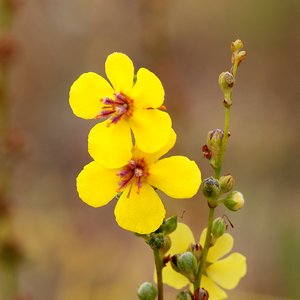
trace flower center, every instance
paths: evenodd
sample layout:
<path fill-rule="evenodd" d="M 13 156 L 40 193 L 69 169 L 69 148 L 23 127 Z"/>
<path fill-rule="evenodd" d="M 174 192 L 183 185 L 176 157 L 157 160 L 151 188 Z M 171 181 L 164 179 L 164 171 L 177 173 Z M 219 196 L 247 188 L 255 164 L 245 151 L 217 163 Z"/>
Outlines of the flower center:
<path fill-rule="evenodd" d="M 131 183 L 131 185 L 136 184 L 137 186 L 137 192 L 138 194 L 142 186 L 142 182 L 145 182 L 147 177 L 149 176 L 148 167 L 144 160 L 145 159 L 133 160 L 133 159 L 129 161 L 129 162 L 121 171 L 117 172 L 117 174 L 120 178 L 119 186 L 118 190 L 119 192 L 123 190 Z"/>
<path fill-rule="evenodd" d="M 133 100 L 128 97 L 122 93 L 117 93 L 114 95 L 114 99 L 111 99 L 107 97 L 102 99 L 101 100 L 104 105 L 102 109 L 98 115 L 97 114 L 96 119 L 103 118 L 108 118 L 112 121 L 107 125 L 109 125 L 112 123 L 116 124 L 122 117 L 128 117 L 132 115 L 133 109 Z"/>

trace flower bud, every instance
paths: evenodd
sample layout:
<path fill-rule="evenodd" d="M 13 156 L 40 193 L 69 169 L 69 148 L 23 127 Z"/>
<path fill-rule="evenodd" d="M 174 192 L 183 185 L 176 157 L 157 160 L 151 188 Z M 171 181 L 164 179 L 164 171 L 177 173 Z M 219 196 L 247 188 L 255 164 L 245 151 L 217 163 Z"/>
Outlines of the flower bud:
<path fill-rule="evenodd" d="M 164 243 L 162 247 L 160 248 L 160 252 L 163 254 L 167 253 L 171 246 L 171 240 L 169 236 L 167 235 L 165 235 L 164 238 Z"/>
<path fill-rule="evenodd" d="M 220 237 L 225 233 L 226 229 L 226 225 L 223 219 L 219 217 L 213 221 L 212 228 L 212 235 L 215 240 Z"/>
<path fill-rule="evenodd" d="M 151 283 L 149 282 L 145 282 L 141 284 L 137 291 L 138 296 L 140 300 L 155 300 L 157 296 L 157 290 L 155 286 Z"/>
<path fill-rule="evenodd" d="M 198 267 L 197 261 L 193 253 L 189 252 L 185 252 L 177 256 L 177 267 L 179 272 L 184 275 L 192 281 L 195 279 L 196 272 L 197 270 L 197 265 Z"/>
<path fill-rule="evenodd" d="M 198 243 L 194 244 L 190 244 L 190 245 L 187 250 L 188 251 L 192 252 L 193 254 L 196 258 L 199 263 L 203 249 L 202 246 Z"/>
<path fill-rule="evenodd" d="M 206 290 L 202 288 L 199 288 L 194 291 L 193 299 L 196 300 L 207 300 L 209 299 L 209 295 L 207 291 Z"/>
<path fill-rule="evenodd" d="M 234 85 L 235 81 L 234 77 L 231 73 L 227 71 L 228 72 L 222 72 L 219 77 L 219 85 L 221 89 L 225 95 L 231 92 L 232 89 Z"/>
<path fill-rule="evenodd" d="M 202 189 L 203 194 L 207 199 L 210 206 L 211 207 L 215 207 L 217 206 L 217 202 L 216 201 L 220 193 L 220 185 L 217 179 L 216 179 L 212 177 L 208 177 L 210 178 L 206 178 L 203 182 Z"/>
<path fill-rule="evenodd" d="M 149 246 L 153 249 L 161 249 L 164 245 L 165 240 L 164 239 L 164 235 L 161 233 L 151 233 L 147 240 L 146 241 Z"/>
<path fill-rule="evenodd" d="M 192 300 L 193 298 L 192 294 L 190 293 L 192 292 L 186 291 L 179 291 L 181 292 L 177 295 L 176 300 Z"/>
<path fill-rule="evenodd" d="M 232 42 L 231 47 L 231 51 L 234 52 L 241 50 L 243 47 L 243 42 L 239 39 L 235 40 L 237 41 Z"/>
<path fill-rule="evenodd" d="M 222 193 L 226 193 L 231 191 L 235 183 L 234 177 L 232 175 L 228 174 L 229 175 L 221 176 L 221 178 L 219 180 L 221 191 Z"/>
<path fill-rule="evenodd" d="M 176 230 L 177 226 L 177 216 L 170 216 L 172 217 L 167 218 L 164 222 L 161 227 L 162 227 L 162 231 L 167 235 L 171 233 Z"/>
<path fill-rule="evenodd" d="M 207 145 L 212 152 L 213 155 L 218 155 L 220 151 L 223 137 L 224 135 L 224 131 L 220 129 L 215 129 L 208 132 L 207 141 Z"/>
<path fill-rule="evenodd" d="M 210 163 L 213 168 L 216 168 L 217 166 L 217 160 L 220 154 L 223 136 L 224 136 L 224 131 L 220 129 L 215 129 L 210 131 L 209 130 L 207 137 L 207 144 L 204 150 L 208 150 L 209 157 Z"/>
<path fill-rule="evenodd" d="M 200 300 L 207 300 L 209 299 L 209 295 L 207 291 L 205 289 L 201 288 L 200 287 L 198 294 L 197 293 L 197 298 L 195 299 Z"/>
<path fill-rule="evenodd" d="M 246 57 L 246 51 L 240 51 L 238 54 L 238 63 L 240 64 Z"/>
<path fill-rule="evenodd" d="M 243 194 L 237 191 L 233 191 L 223 200 L 222 201 L 227 208 L 232 211 L 237 211 L 241 209 L 244 205 L 244 199 Z"/>

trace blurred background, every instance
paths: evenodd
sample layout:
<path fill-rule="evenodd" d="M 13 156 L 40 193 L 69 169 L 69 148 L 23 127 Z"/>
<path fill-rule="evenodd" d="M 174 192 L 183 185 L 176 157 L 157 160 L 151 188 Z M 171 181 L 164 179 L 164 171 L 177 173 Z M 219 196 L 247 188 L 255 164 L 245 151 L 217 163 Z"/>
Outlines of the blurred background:
<path fill-rule="evenodd" d="M 234 225 L 230 232 L 235 238 L 234 250 L 246 255 L 248 262 L 248 272 L 235 291 L 229 291 L 229 299 L 239 300 L 258 299 L 272 300 L 281 299 L 300 299 L 300 227 L 299 142 L 300 96 L 299 72 L 300 68 L 300 0 L 207 1 L 201 0 L 100 0 L 96 1 L 72 0 L 34 0 L 18 1 L 14 0 L 15 11 L 11 29 L 4 32 L 17 42 L 15 61 L 9 66 L 9 90 L 12 128 L 24 141 L 24 148 L 14 165 L 11 193 L 11 214 L 16 238 L 25 258 L 19 273 L 20 292 L 25 300 L 55 300 L 136 299 L 136 289 L 140 283 L 153 278 L 153 262 L 151 250 L 142 240 L 117 226 L 113 213 L 115 201 L 102 208 L 94 209 L 81 202 L 76 191 L 75 180 L 82 167 L 91 161 L 87 151 L 87 134 L 96 121 L 88 121 L 74 117 L 68 103 L 69 87 L 82 72 L 94 71 L 105 77 L 104 64 L 107 55 L 115 51 L 124 52 L 133 60 L 136 68 L 147 67 L 161 79 L 166 93 L 165 103 L 172 118 L 177 137 L 176 145 L 170 154 L 185 155 L 199 163 L 204 178 L 213 174 L 208 162 L 202 158 L 201 148 L 209 130 L 223 127 L 224 113 L 222 98 L 217 82 L 219 73 L 230 68 L 230 43 L 238 38 L 242 39 L 248 55 L 238 71 L 237 83 L 234 92 L 229 145 L 227 150 L 223 171 L 236 177 L 236 189 L 243 192 L 246 202 L 245 208 L 236 214 L 219 208 L 216 216 L 226 214 Z M 191 200 L 173 200 L 161 194 L 169 216 L 176 213 L 182 221 L 190 225 L 197 237 L 206 225 L 207 209 L 203 196 L 199 193 Z M 175 299 L 174 290 L 167 288 L 166 299 Z"/>

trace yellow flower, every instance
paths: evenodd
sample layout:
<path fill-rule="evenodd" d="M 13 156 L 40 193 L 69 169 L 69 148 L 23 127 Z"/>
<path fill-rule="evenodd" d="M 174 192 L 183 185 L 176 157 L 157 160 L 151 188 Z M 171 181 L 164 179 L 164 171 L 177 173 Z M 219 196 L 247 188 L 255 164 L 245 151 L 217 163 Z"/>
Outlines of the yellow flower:
<path fill-rule="evenodd" d="M 93 159 L 99 162 L 104 166 L 111 168 L 120 167 L 130 160 L 132 147 L 132 137 L 131 132 L 133 132 L 135 142 L 138 148 L 147 153 L 153 153 L 157 151 L 167 143 L 171 130 L 171 117 L 164 111 L 158 109 L 162 107 L 164 99 L 164 90 L 162 84 L 155 74 L 144 68 L 140 68 L 136 75 L 136 82 L 134 85 L 134 67 L 132 61 L 124 54 L 116 52 L 108 56 L 105 65 L 106 75 L 110 81 L 111 85 L 102 77 L 95 73 L 91 72 L 82 74 L 73 84 L 70 90 L 69 103 L 75 115 L 85 119 L 99 119 L 104 121 L 95 125 L 89 133 L 88 142 L 88 150 Z"/>
<path fill-rule="evenodd" d="M 132 156 L 128 163 L 120 168 L 108 168 L 95 161 L 85 166 L 77 178 L 77 188 L 80 198 L 89 205 L 96 207 L 104 206 L 114 198 L 118 192 L 122 192 L 114 211 L 117 223 L 124 229 L 142 234 L 147 234 L 156 230 L 162 223 L 165 216 L 165 210 L 160 198 L 153 188 L 158 188 L 168 195 L 174 198 L 189 198 L 196 194 L 199 188 L 201 181 L 201 173 L 196 163 L 183 156 L 174 156 L 158 160 L 163 155 L 174 146 L 176 138 L 175 132 L 171 131 L 170 139 L 166 145 L 160 151 L 150 154 L 145 153 L 135 147 L 132 152 Z"/>
<path fill-rule="evenodd" d="M 214 246 L 212 246 L 209 250 L 207 258 L 207 266 L 201 280 L 201 287 L 207 290 L 209 294 L 209 300 L 221 300 L 227 298 L 227 293 L 221 288 L 228 289 L 232 289 L 236 287 L 240 280 L 246 273 L 246 258 L 239 253 L 233 253 L 225 258 L 219 259 L 230 252 L 233 246 L 233 239 L 231 235 L 226 233 L 219 238 L 218 238 Z M 190 245 L 195 243 L 193 234 L 188 226 L 179 222 L 177 228 L 170 236 L 172 243 L 171 247 L 168 253 L 172 255 L 185 252 Z M 163 270 L 163 279 L 165 283 L 177 289 L 180 289 L 189 284 L 189 280 L 181 274 L 174 271 L 169 263 Z M 203 248 L 206 235 L 206 228 L 202 233 L 200 239 L 200 244 Z"/>

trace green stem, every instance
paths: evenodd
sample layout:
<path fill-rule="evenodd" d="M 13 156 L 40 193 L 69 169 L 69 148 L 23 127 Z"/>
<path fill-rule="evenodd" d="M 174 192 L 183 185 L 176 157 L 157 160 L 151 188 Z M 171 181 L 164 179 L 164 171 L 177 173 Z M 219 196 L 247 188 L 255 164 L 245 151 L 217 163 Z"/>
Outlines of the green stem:
<path fill-rule="evenodd" d="M 208 224 L 207 229 L 205 242 L 203 250 L 201 255 L 201 259 L 200 264 L 194 285 L 194 291 L 195 291 L 200 288 L 201 282 L 201 278 L 205 269 L 206 261 L 207 256 L 208 252 L 211 242 L 211 231 L 213 222 L 214 212 L 214 208 L 210 208 L 209 213 L 208 220 Z"/>
<path fill-rule="evenodd" d="M 206 237 L 204 247 L 201 256 L 200 264 L 199 266 L 194 285 L 194 294 L 201 286 L 201 279 L 204 272 L 205 271 L 206 261 L 209 249 L 211 245 L 211 231 L 213 222 L 214 212 L 215 208 L 210 208 L 209 213 L 208 219 L 208 223 Z M 220 179 L 222 167 L 227 144 L 229 131 L 230 121 L 230 111 L 231 105 L 226 107 L 225 108 L 224 135 L 222 141 L 220 152 L 217 162 L 215 170 L 215 178 Z M 236 52 L 234 62 L 232 68 L 232 74 L 235 79 L 236 75 L 238 66 L 238 57 Z M 232 91 L 229 96 L 229 103 L 231 103 Z"/>
<path fill-rule="evenodd" d="M 163 283 L 162 276 L 163 262 L 161 257 L 160 252 L 158 249 L 153 249 L 155 263 L 156 269 L 157 281 L 158 299 L 159 300 L 163 300 Z"/>
<path fill-rule="evenodd" d="M 224 134 L 221 145 L 220 154 L 217 162 L 217 166 L 215 170 L 215 178 L 218 179 L 220 178 L 221 174 L 222 167 L 227 144 L 230 122 L 230 111 L 231 105 L 226 107 L 225 108 L 225 115 Z M 232 74 L 235 80 L 237 71 L 238 66 L 238 62 L 239 62 L 237 53 L 235 53 L 235 57 L 232 68 Z M 232 103 L 232 91 L 229 96 L 229 103 Z"/>
<path fill-rule="evenodd" d="M 225 115 L 224 134 L 222 141 L 220 153 L 216 169 L 215 170 L 215 178 L 218 179 L 220 178 L 223 162 L 224 156 L 226 149 L 229 131 L 230 119 L 230 107 L 226 107 Z"/>

